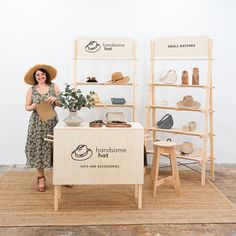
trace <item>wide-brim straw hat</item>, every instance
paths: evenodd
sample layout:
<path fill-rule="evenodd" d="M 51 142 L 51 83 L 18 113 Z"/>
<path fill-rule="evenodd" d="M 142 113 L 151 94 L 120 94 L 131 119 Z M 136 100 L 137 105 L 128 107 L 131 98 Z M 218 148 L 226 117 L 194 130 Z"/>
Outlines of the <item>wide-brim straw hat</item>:
<path fill-rule="evenodd" d="M 115 72 L 113 73 L 112 74 L 112 79 L 108 81 L 107 82 L 107 83 L 116 84 L 127 84 L 125 83 L 129 82 L 130 79 L 129 76 L 122 76 L 124 75 L 120 72 Z"/>
<path fill-rule="evenodd" d="M 201 106 L 200 102 L 196 101 L 195 101 L 191 95 L 186 95 L 188 96 L 184 96 L 182 101 L 177 102 L 177 106 L 180 108 L 191 108 L 196 109 L 200 107 Z"/>
<path fill-rule="evenodd" d="M 35 71 L 39 70 L 40 69 L 44 69 L 48 71 L 46 72 L 48 72 L 50 76 L 50 80 L 56 79 L 55 78 L 57 74 L 57 70 L 53 67 L 49 65 L 43 64 L 38 64 L 29 69 L 24 78 L 24 80 L 27 84 L 34 85 L 35 85 L 35 79 L 33 75 Z"/>

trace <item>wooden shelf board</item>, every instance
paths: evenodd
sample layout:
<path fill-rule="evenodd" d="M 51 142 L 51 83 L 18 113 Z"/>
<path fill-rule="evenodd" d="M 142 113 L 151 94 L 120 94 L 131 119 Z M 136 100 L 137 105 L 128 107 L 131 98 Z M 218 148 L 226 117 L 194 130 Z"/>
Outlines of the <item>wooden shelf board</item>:
<path fill-rule="evenodd" d="M 75 57 L 71 59 L 74 60 L 84 60 L 97 61 L 106 60 L 104 61 L 108 60 L 106 61 L 115 60 L 121 60 L 136 61 L 139 59 L 135 58 L 131 58 L 133 57 L 128 58 L 122 57 L 113 58 L 103 57 L 99 57 L 95 58 L 97 57 L 92 58 L 84 57 Z"/>
<path fill-rule="evenodd" d="M 160 87 L 170 87 L 185 88 L 204 88 L 204 89 L 208 87 L 205 85 L 190 85 L 174 84 L 164 84 L 158 83 L 154 83 L 149 85 Z"/>
<path fill-rule="evenodd" d="M 130 86 L 134 85 L 133 83 L 119 84 L 114 84 L 108 83 L 104 82 L 106 83 L 92 82 L 76 82 L 77 85 L 81 85 L 92 86 L 96 85 L 109 86 Z"/>
<path fill-rule="evenodd" d="M 163 132 L 168 133 L 172 133 L 179 134 L 188 135 L 195 136 L 204 137 L 204 133 L 198 132 L 182 131 L 184 130 L 174 128 L 168 129 L 163 129 L 154 127 L 151 127 L 147 129 L 149 130 Z"/>
<path fill-rule="evenodd" d="M 180 155 L 176 154 L 176 157 L 181 159 L 190 160 L 197 161 L 201 161 L 203 160 L 202 156 L 196 156 L 196 157 L 189 155 L 190 156 L 186 155 Z M 146 153 L 148 154 L 152 154 L 154 153 L 153 150 L 147 150 Z M 169 155 L 164 153 L 160 155 L 167 156 Z M 209 160 L 210 157 L 209 156 L 207 160 Z"/>
<path fill-rule="evenodd" d="M 203 109 L 196 109 L 182 108 L 171 106 L 165 106 L 151 105 L 150 107 L 154 109 L 156 108 L 161 109 L 175 110 L 178 111 L 189 111 L 204 112 L 209 110 Z"/>
<path fill-rule="evenodd" d="M 206 56 L 204 57 L 161 57 L 151 58 L 149 59 L 154 61 L 163 60 L 206 60 L 206 61 L 210 60 L 214 60 L 214 58 L 209 58 Z"/>
<path fill-rule="evenodd" d="M 131 104 L 116 104 L 118 105 L 110 104 L 95 104 L 95 107 L 127 107 L 128 108 L 129 107 L 134 108 L 135 106 Z"/>

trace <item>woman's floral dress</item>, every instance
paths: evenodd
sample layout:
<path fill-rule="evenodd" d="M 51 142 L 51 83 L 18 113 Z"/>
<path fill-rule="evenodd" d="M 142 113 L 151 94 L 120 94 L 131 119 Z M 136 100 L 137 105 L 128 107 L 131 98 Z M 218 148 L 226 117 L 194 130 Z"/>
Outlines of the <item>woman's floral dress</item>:
<path fill-rule="evenodd" d="M 27 140 L 25 150 L 27 161 L 27 166 L 34 168 L 46 168 L 52 167 L 53 161 L 53 144 L 50 142 L 44 140 L 48 134 L 53 134 L 53 129 L 58 122 L 58 118 L 57 116 L 45 122 L 41 121 L 37 111 L 33 110 L 29 122 Z M 39 103 L 46 100 L 50 96 L 56 96 L 54 88 L 54 84 L 52 83 L 49 88 L 49 91 L 45 94 L 41 95 L 36 89 L 35 86 L 32 86 L 32 97 L 33 103 Z"/>

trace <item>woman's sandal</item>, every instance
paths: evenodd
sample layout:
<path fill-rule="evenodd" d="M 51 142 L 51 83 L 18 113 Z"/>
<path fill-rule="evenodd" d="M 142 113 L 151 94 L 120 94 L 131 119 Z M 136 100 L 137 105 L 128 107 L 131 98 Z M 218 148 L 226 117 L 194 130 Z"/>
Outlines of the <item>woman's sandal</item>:
<path fill-rule="evenodd" d="M 37 181 L 38 189 L 39 192 L 45 192 L 46 188 L 46 180 L 45 176 L 39 176 L 41 177 L 37 177 Z M 44 186 L 39 187 L 39 180 L 43 178 L 44 180 Z"/>

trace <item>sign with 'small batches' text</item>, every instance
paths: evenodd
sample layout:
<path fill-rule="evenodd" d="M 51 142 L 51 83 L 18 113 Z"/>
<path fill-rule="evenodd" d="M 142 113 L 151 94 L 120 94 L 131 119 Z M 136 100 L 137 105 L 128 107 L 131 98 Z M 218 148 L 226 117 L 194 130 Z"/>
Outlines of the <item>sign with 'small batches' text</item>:
<path fill-rule="evenodd" d="M 209 38 L 206 36 L 197 36 L 195 37 L 177 37 L 155 38 L 154 41 L 155 46 L 154 51 L 154 55 L 158 55 L 159 56 L 154 56 L 154 58 L 179 58 L 188 57 L 192 58 L 197 57 L 207 57 L 208 53 Z"/>

